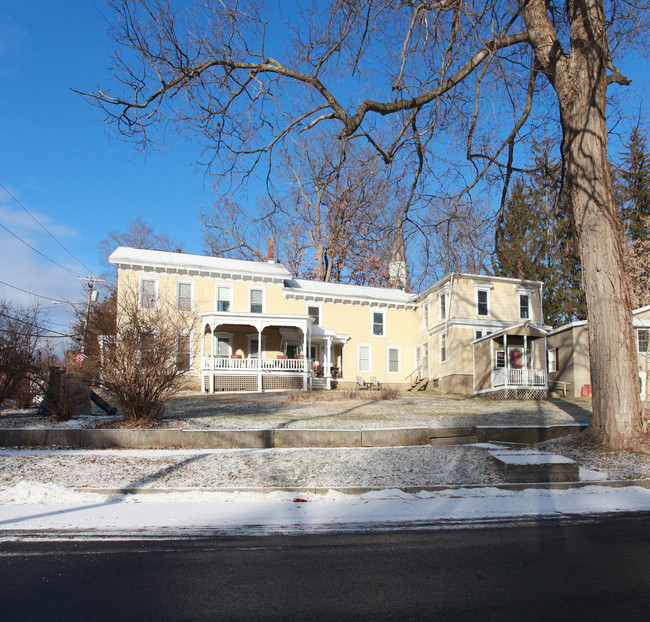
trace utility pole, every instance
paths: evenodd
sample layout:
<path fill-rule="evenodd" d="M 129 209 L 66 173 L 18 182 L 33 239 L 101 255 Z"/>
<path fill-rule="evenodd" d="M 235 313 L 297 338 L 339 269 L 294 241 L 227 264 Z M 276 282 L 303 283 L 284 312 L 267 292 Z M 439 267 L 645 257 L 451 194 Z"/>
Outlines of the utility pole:
<path fill-rule="evenodd" d="M 77 277 L 81 281 L 87 281 L 88 294 L 83 327 L 83 336 L 82 353 L 86 354 L 89 319 L 92 302 L 96 301 L 98 292 L 94 287 L 95 282 L 105 282 L 105 280 L 94 277 Z"/>

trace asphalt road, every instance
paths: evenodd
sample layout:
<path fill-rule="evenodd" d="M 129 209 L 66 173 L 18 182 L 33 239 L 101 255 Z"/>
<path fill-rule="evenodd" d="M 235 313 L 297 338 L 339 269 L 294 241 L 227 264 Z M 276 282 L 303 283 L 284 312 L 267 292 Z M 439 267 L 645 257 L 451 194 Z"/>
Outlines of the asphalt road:
<path fill-rule="evenodd" d="M 633 516 L 589 522 L 544 521 L 537 524 L 487 528 L 281 536 L 207 537 L 193 540 L 75 541 L 0 542 L 0 608 L 3 620 L 345 620 L 609 620 L 647 620 L 650 616 L 650 515 Z"/>

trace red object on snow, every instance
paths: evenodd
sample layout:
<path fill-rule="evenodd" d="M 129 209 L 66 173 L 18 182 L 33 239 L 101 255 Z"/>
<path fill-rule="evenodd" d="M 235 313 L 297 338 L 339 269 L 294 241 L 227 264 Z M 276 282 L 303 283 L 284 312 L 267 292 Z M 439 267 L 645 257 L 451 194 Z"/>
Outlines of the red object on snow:
<path fill-rule="evenodd" d="M 581 391 L 581 396 L 584 397 L 592 397 L 592 388 L 590 384 L 584 384 Z"/>
<path fill-rule="evenodd" d="M 293 501 L 297 503 L 309 502 L 308 501 L 308 500 L 301 498 L 295 498 Z"/>

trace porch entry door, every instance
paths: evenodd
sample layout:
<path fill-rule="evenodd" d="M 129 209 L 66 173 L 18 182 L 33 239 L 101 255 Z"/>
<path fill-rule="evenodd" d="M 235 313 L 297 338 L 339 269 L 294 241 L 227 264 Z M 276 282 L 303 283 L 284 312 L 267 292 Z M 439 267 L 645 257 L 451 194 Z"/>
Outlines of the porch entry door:
<path fill-rule="evenodd" d="M 300 346 L 296 344 L 287 344 L 286 347 L 286 354 L 289 359 L 293 359 L 293 358 L 301 353 L 301 346 Z"/>
<path fill-rule="evenodd" d="M 524 352 L 522 348 L 514 347 L 508 348 L 509 356 L 509 364 L 511 369 L 522 369 L 524 360 Z"/>

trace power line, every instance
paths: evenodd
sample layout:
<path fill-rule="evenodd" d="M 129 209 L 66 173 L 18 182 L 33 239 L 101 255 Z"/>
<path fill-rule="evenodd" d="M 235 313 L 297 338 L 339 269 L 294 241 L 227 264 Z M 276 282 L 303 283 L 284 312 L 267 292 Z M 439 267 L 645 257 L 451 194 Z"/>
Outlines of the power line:
<path fill-rule="evenodd" d="M 2 284 L 16 290 L 30 295 L 35 297 L 44 299 L 53 302 L 61 303 L 65 304 L 65 301 L 53 299 L 52 297 L 45 296 L 28 291 L 15 286 L 0 280 L 0 284 Z"/>
<path fill-rule="evenodd" d="M 93 274 L 93 271 L 86 266 L 82 261 L 63 245 L 47 228 L 38 221 L 35 217 L 2 183 L 0 183 L 0 187 L 33 219 L 53 240 L 87 271 L 88 274 Z"/>
<path fill-rule="evenodd" d="M 10 230 L 4 225 L 0 222 L 0 227 L 1 227 L 14 237 L 20 241 L 41 256 L 52 263 L 76 276 L 78 275 L 75 272 L 52 259 L 34 247 L 24 240 L 19 236 Z"/>

